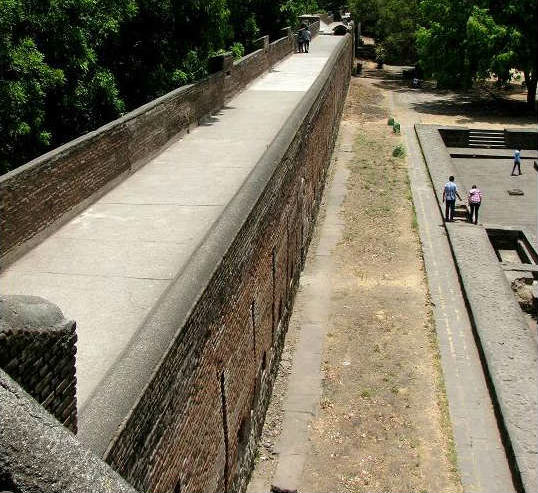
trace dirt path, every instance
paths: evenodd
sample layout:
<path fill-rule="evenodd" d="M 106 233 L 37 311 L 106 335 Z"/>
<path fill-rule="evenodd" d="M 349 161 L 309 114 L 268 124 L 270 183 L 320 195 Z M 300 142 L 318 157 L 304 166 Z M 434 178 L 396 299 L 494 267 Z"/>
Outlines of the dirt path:
<path fill-rule="evenodd" d="M 329 315 L 322 358 L 322 383 L 320 407 L 311 423 L 305 464 L 298 491 L 461 491 L 456 469 L 449 425 L 422 261 L 406 171 L 406 158 L 392 156 L 393 149 L 402 142 L 387 125 L 387 92 L 361 79 L 353 79 L 347 100 L 335 160 L 327 186 L 332 187 L 332 176 L 343 166 L 348 175 L 346 197 L 335 217 L 325 216 L 323 207 L 318 229 L 327 221 L 344 222 L 341 238 L 331 253 L 334 263 L 334 269 L 326 300 Z M 303 284 L 297 298 L 281 372 L 268 414 L 257 465 L 249 488 L 251 492 L 268 491 L 278 462 L 274 449 L 279 437 L 283 403 L 294 343 L 300 335 L 301 321 L 310 315 L 302 311 L 309 305 L 301 300 L 306 288 Z M 306 264 L 313 265 L 319 241 L 316 237 Z M 316 275 L 315 269 L 306 278 Z"/>

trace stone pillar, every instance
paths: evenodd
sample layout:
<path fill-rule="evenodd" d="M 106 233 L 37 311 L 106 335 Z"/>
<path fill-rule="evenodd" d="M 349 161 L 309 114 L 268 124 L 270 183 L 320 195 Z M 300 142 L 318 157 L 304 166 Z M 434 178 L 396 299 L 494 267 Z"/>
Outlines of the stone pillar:
<path fill-rule="evenodd" d="M 281 30 L 281 37 L 285 37 L 292 38 L 293 36 L 292 30 L 291 27 L 286 27 L 282 29 Z"/>
<path fill-rule="evenodd" d="M 263 49 L 264 51 L 268 51 L 269 45 L 269 36 L 265 35 L 253 41 L 253 44 L 256 49 Z"/>
<path fill-rule="evenodd" d="M 8 296 L 0 295 L 0 367 L 8 373 L 31 396 L 65 426 L 76 434 L 77 428 L 76 383 L 75 357 L 76 351 L 76 325 L 74 321 L 66 320 L 58 307 L 42 298 L 31 296 Z"/>

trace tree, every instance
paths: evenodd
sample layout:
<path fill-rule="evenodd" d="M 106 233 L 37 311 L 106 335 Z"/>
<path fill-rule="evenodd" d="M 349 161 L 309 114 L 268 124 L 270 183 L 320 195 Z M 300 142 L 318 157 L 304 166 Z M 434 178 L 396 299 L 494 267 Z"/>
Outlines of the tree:
<path fill-rule="evenodd" d="M 492 71 L 498 74 L 497 70 L 505 71 L 508 65 L 524 73 L 527 90 L 527 104 L 534 108 L 536 103 L 536 91 L 538 78 L 537 67 L 538 34 L 537 21 L 537 9 L 536 0 L 509 0 L 502 2 L 496 2 L 492 1 L 490 8 L 493 17 L 498 24 L 506 27 L 507 33 L 505 46 L 492 61 Z"/>
<path fill-rule="evenodd" d="M 350 0 L 349 5 L 352 16 L 355 21 L 361 23 L 361 31 L 367 34 L 374 34 L 379 18 L 379 0 Z"/>
<path fill-rule="evenodd" d="M 352 14 L 355 20 L 361 22 L 362 31 L 374 36 L 377 44 L 381 44 L 385 50 L 387 62 L 399 64 L 408 63 L 415 63 L 416 57 L 415 39 L 416 35 L 418 12 L 417 0 L 352 0 L 350 4 Z"/>
<path fill-rule="evenodd" d="M 467 23 L 473 7 L 468 0 L 422 0 L 419 5 L 422 23 L 417 32 L 417 50 L 421 66 L 426 74 L 436 79 L 439 87 L 463 88 L 470 87 L 473 75 L 469 69 L 466 47 L 467 43 L 466 39 Z"/>
<path fill-rule="evenodd" d="M 463 87 L 470 87 L 474 80 L 494 75 L 502 82 L 509 82 L 511 69 L 518 69 L 524 73 L 527 90 L 527 101 L 530 106 L 535 106 L 537 77 L 536 66 L 537 62 L 536 53 L 537 48 L 536 5 L 534 0 L 509 0 L 505 2 L 480 0 L 472 2 L 464 0 L 421 0 L 420 4 L 422 25 L 417 32 L 417 48 L 421 65 L 426 73 L 436 79 L 440 86 L 456 88 Z"/>

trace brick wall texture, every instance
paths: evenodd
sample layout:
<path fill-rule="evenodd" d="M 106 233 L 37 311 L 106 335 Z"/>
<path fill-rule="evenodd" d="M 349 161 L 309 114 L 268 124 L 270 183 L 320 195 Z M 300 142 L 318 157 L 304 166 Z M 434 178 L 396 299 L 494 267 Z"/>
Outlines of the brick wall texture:
<path fill-rule="evenodd" d="M 8 305 L 10 301 L 22 298 L 37 300 L 41 299 L 29 297 L 10 297 L 0 296 L 0 303 L 2 307 L 2 321 L 0 321 L 0 367 L 4 370 L 31 396 L 65 426 L 76 434 L 77 427 L 75 356 L 76 350 L 76 326 L 74 322 L 62 319 L 52 324 L 39 324 L 39 318 L 33 323 L 23 326 L 11 325 L 5 315 L 9 315 L 4 309 L 4 305 Z M 8 311 L 17 312 L 22 305 L 12 304 Z M 14 318 L 20 317 L 20 313 L 12 313 Z"/>
<path fill-rule="evenodd" d="M 352 49 L 352 38 L 348 34 L 331 71 L 324 74 L 324 84 L 294 136 L 282 159 L 196 305 L 156 371 L 152 380 L 106 453 L 106 461 L 137 489 L 156 493 L 175 492 L 211 492 L 242 491 L 246 485 L 277 369 L 290 311 L 315 219 L 350 77 Z"/>

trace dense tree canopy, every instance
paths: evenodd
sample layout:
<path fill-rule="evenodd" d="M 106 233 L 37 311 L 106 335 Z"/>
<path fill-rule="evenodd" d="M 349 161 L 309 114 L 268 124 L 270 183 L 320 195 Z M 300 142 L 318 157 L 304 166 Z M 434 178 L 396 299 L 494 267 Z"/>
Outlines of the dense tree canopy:
<path fill-rule="evenodd" d="M 350 6 L 353 17 L 361 23 L 362 31 L 366 34 L 372 35 L 383 47 L 385 55 L 385 61 L 389 63 L 401 64 L 412 63 L 416 61 L 415 35 L 417 27 L 418 11 L 417 0 L 350 0 Z"/>
<path fill-rule="evenodd" d="M 296 24 L 299 15 L 336 5 L 332 0 L 229 0 L 0 0 L 0 173 L 10 170 L 45 151 L 117 117 L 122 113 L 165 93 L 176 87 L 205 76 L 208 58 L 220 50 L 232 48 L 234 53 L 241 55 L 244 47 L 251 50 L 253 40 L 265 33 L 275 38 L 283 27 Z"/>
<path fill-rule="evenodd" d="M 501 83 L 510 80 L 510 69 L 516 69 L 524 72 L 528 91 L 528 102 L 533 105 L 536 88 L 536 51 L 537 47 L 536 4 L 535 0 L 511 0 L 499 2 L 485 0 L 472 2 L 465 0 L 420 0 L 422 26 L 417 33 L 417 43 L 420 60 L 426 72 L 438 80 L 439 84 L 448 87 L 469 87 L 474 80 L 487 77 L 492 74 L 497 76 Z"/>
<path fill-rule="evenodd" d="M 419 62 L 427 76 L 436 79 L 440 87 L 469 88 L 475 81 L 495 75 L 501 84 L 509 81 L 515 69 L 523 72 L 528 90 L 528 104 L 534 105 L 536 93 L 537 69 L 537 36 L 536 0 L 350 0 L 350 6 L 356 19 L 361 22 L 364 32 L 372 34 L 383 47 L 387 62 L 400 63 Z"/>

